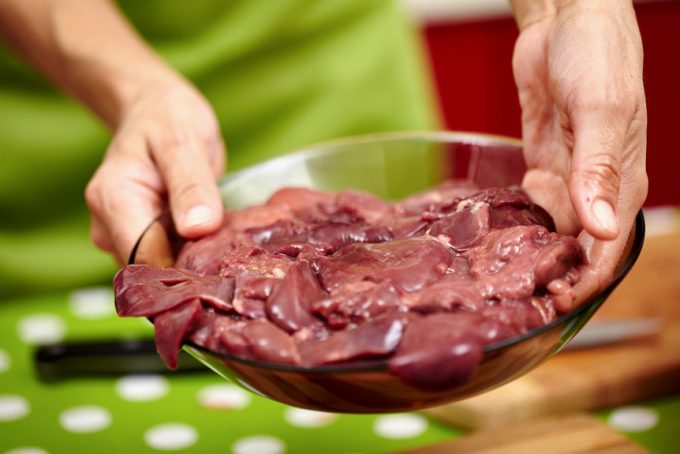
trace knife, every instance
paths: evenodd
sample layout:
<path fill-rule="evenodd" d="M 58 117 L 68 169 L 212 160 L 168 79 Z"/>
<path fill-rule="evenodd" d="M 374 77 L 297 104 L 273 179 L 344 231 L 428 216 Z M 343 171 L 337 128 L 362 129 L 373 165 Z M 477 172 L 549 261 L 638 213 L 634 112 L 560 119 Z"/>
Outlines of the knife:
<path fill-rule="evenodd" d="M 661 329 L 662 325 L 662 319 L 657 317 L 655 318 L 648 318 L 592 321 L 584 326 L 564 348 L 567 349 L 576 349 L 594 347 L 638 338 L 658 333 Z"/>
<path fill-rule="evenodd" d="M 154 339 L 141 339 L 139 340 L 118 340 L 69 342 L 39 347 L 34 353 L 35 372 L 40 380 L 46 382 L 52 382 L 70 378 L 83 377 L 94 377 L 117 376 L 128 374 L 160 374 L 202 372 L 210 370 L 190 355 L 182 350 L 179 356 L 179 367 L 174 371 L 169 369 L 162 361 L 156 351 Z"/>

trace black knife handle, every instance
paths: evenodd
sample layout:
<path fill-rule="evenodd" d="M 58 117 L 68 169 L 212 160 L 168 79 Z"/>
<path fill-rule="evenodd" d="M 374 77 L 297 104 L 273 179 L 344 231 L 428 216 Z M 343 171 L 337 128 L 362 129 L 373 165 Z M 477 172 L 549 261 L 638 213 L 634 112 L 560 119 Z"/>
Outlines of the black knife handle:
<path fill-rule="evenodd" d="M 207 371 L 208 369 L 186 352 L 180 350 L 179 366 L 176 371 L 169 370 L 157 354 L 154 341 L 150 339 L 142 340 L 128 340 L 69 342 L 39 347 L 34 353 L 34 361 L 38 377 L 41 381 L 50 382 L 79 377 L 114 376 L 129 374 L 160 374 Z"/>

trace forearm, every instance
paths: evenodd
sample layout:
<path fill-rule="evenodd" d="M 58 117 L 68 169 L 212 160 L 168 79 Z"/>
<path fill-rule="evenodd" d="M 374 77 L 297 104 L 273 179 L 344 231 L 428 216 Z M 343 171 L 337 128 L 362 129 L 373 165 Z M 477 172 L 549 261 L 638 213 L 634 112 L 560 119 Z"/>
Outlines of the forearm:
<path fill-rule="evenodd" d="M 160 78 L 173 77 L 173 72 L 136 33 L 109 0 L 0 0 L 0 36 L 12 49 L 42 72 L 55 83 L 85 104 L 111 129 L 115 129 L 120 122 L 126 108 L 148 85 Z"/>

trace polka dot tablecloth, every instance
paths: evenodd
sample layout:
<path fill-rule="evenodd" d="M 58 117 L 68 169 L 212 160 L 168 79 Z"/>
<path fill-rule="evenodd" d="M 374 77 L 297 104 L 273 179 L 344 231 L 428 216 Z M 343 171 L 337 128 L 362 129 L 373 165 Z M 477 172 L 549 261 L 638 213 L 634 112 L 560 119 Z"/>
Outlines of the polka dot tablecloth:
<path fill-rule="evenodd" d="M 110 289 L 86 289 L 63 295 L 0 302 L 0 453 L 25 453 L 124 452 L 135 453 L 169 451 L 206 453 L 265 454 L 321 452 L 328 453 L 381 453 L 434 443 L 459 435 L 462 431 L 452 429 L 416 414 L 382 415 L 339 415 L 303 410 L 282 405 L 255 395 L 227 382 L 211 372 L 179 375 L 135 375 L 116 378 L 82 378 L 47 384 L 36 380 L 31 355 L 36 345 L 64 340 L 102 339 L 148 337 L 153 334 L 147 321 L 139 319 L 119 319 L 113 310 L 113 297 Z"/>
<path fill-rule="evenodd" d="M 0 453 L 29 454 L 89 452 L 176 452 L 258 454 L 303 453 L 383 453 L 417 447 L 460 436 L 464 431 L 447 427 L 415 413 L 384 415 L 338 415 L 291 408 L 249 393 L 208 372 L 198 374 L 125 376 L 118 378 L 82 378 L 47 384 L 39 382 L 34 375 L 32 354 L 36 345 L 63 340 L 102 339 L 148 337 L 153 333 L 146 320 L 117 318 L 113 310 L 113 299 L 110 289 L 86 289 L 63 295 L 36 297 L 0 302 Z M 652 452 L 665 453 L 679 452 L 680 396 L 653 403 L 616 409 L 599 415 L 612 427 L 626 434 Z"/>

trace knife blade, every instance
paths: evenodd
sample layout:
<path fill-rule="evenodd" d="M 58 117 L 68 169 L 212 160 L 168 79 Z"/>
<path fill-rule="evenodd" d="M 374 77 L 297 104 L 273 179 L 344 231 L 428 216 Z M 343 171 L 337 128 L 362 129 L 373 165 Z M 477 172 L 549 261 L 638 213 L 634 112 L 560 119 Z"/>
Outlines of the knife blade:
<path fill-rule="evenodd" d="M 658 333 L 661 329 L 662 325 L 662 319 L 658 317 L 654 318 L 647 318 L 593 321 L 585 325 L 576 335 L 564 348 L 567 349 L 576 349 L 592 347 L 619 342 L 636 338 L 647 336 Z"/>

